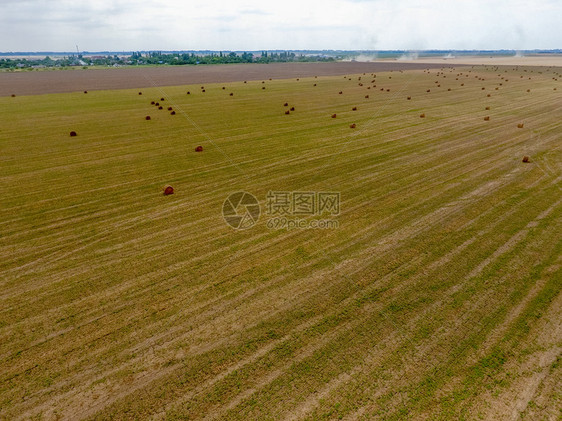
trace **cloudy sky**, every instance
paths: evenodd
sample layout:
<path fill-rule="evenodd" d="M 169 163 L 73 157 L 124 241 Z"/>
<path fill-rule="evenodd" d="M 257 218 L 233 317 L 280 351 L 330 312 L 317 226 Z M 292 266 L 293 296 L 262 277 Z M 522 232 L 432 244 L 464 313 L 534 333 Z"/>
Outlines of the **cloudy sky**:
<path fill-rule="evenodd" d="M 161 0 L 0 0 L 0 51 L 74 51 L 77 44 L 81 51 L 172 50 L 176 49 L 197 50 L 326 49 L 380 50 L 393 49 L 417 50 L 430 49 L 547 49 L 562 48 L 562 0 L 329 0 Z"/>

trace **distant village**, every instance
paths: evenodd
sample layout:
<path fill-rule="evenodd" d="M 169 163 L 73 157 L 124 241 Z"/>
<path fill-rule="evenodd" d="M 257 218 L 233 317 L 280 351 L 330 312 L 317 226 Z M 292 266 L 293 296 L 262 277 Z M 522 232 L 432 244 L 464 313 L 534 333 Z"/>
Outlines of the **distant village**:
<path fill-rule="evenodd" d="M 64 68 L 77 67 L 88 68 L 92 66 L 112 67 L 150 65 L 194 65 L 240 63 L 300 62 L 327 62 L 334 61 L 344 58 L 341 56 L 318 53 L 272 52 L 263 51 L 258 53 L 238 52 L 213 52 L 197 53 L 193 52 L 177 53 L 155 52 L 134 52 L 130 54 L 94 54 L 80 53 L 57 56 L 53 55 L 35 56 L 22 54 L 11 56 L 0 56 L 0 69 L 15 70 L 28 70 L 48 68 Z"/>

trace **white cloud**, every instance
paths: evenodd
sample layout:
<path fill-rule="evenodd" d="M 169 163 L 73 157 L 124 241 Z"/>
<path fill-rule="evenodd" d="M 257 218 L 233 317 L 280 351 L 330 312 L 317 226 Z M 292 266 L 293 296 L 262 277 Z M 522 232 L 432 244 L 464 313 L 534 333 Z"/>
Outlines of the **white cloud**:
<path fill-rule="evenodd" d="M 54 0 L 0 0 L 0 51 L 47 50 L 71 51 L 77 43 L 82 50 L 195 49 L 234 50 L 287 49 L 497 49 L 562 48 L 562 33 L 559 29 L 559 21 L 562 14 L 562 2 L 545 0 L 541 1 L 500 0 L 493 2 L 481 0 L 466 1 L 416 0 L 300 0 L 271 1 L 245 0 L 240 1 L 210 0 L 200 2 L 176 0 L 92 0 L 86 1 Z"/>

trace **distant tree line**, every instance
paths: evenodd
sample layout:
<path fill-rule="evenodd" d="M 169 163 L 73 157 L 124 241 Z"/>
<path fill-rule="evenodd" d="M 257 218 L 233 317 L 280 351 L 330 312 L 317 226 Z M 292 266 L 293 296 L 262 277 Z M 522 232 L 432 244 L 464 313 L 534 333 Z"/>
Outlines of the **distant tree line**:
<path fill-rule="evenodd" d="M 108 55 L 100 56 L 84 56 L 80 54 L 64 57 L 52 58 L 48 56 L 44 58 L 0 58 L 0 69 L 26 69 L 31 70 L 35 68 L 60 68 L 82 66 L 125 66 L 148 65 L 195 65 L 241 63 L 263 63 L 286 62 L 330 62 L 341 58 L 316 54 L 297 54 L 293 52 L 270 52 L 264 51 L 255 57 L 253 53 L 244 52 L 240 53 L 230 52 L 226 53 L 220 52 L 211 52 L 206 54 L 184 53 L 165 53 L 153 51 L 148 53 L 134 52 L 129 56 Z"/>

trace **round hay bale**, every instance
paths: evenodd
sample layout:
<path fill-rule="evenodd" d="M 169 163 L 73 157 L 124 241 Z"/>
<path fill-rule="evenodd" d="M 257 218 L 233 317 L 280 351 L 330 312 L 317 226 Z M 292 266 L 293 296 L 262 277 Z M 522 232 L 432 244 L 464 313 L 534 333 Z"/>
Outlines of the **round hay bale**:
<path fill-rule="evenodd" d="M 262 90 L 265 90 L 267 88 L 263 87 L 262 86 Z"/>
<path fill-rule="evenodd" d="M 490 106 L 486 106 L 485 109 L 486 110 L 490 110 Z"/>
<path fill-rule="evenodd" d="M 155 105 L 155 101 L 151 101 L 151 105 Z"/>
<path fill-rule="evenodd" d="M 524 123 L 521 123 L 517 124 L 517 127 L 520 128 L 524 128 Z"/>
<path fill-rule="evenodd" d="M 77 133 L 75 131 L 71 131 L 70 134 L 71 137 L 73 137 L 77 136 Z"/>
<path fill-rule="evenodd" d="M 487 97 L 491 97 L 491 94 L 487 94 Z"/>
<path fill-rule="evenodd" d="M 369 97 L 369 95 L 365 95 L 365 98 L 368 99 Z"/>
<path fill-rule="evenodd" d="M 85 89 L 84 94 L 87 94 L 89 92 L 86 90 Z"/>
<path fill-rule="evenodd" d="M 411 100 L 411 97 L 409 96 L 408 95 L 407 100 Z"/>
<path fill-rule="evenodd" d="M 223 85 L 222 90 L 225 90 L 225 87 Z"/>
<path fill-rule="evenodd" d="M 145 120 L 151 120 L 151 116 L 147 115 L 145 118 Z"/>
<path fill-rule="evenodd" d="M 432 91 L 430 90 L 429 88 L 426 92 L 428 93 Z"/>
<path fill-rule="evenodd" d="M 167 108 L 169 110 L 167 111 L 172 111 L 173 108 L 171 106 Z"/>
<path fill-rule="evenodd" d="M 331 115 L 331 118 L 336 118 L 337 116 L 335 113 Z"/>
<path fill-rule="evenodd" d="M 423 114 L 420 114 L 420 118 L 425 118 L 425 113 L 421 113 Z"/>
<path fill-rule="evenodd" d="M 285 112 L 286 115 L 289 115 L 290 113 L 289 109 L 288 111 L 287 109 Z"/>
<path fill-rule="evenodd" d="M 356 128 L 356 124 L 354 123 L 350 125 L 351 130 L 352 129 Z"/>
<path fill-rule="evenodd" d="M 352 110 L 353 111 L 357 111 L 357 107 L 353 107 Z"/>
<path fill-rule="evenodd" d="M 161 106 L 159 106 L 158 109 L 161 110 L 164 108 Z"/>
<path fill-rule="evenodd" d="M 202 146 L 198 146 L 195 148 L 195 152 L 201 152 L 203 151 L 203 147 Z"/>
<path fill-rule="evenodd" d="M 165 101 L 165 97 L 164 99 L 163 97 L 159 100 L 164 101 Z"/>
<path fill-rule="evenodd" d="M 142 95 L 142 91 L 141 93 L 139 90 L 138 95 Z"/>
<path fill-rule="evenodd" d="M 461 83 L 461 86 L 464 86 L 464 83 Z"/>
<path fill-rule="evenodd" d="M 233 95 L 232 91 L 229 95 L 229 96 L 233 96 Z"/>
<path fill-rule="evenodd" d="M 314 83 L 313 86 L 316 87 L 317 85 L 318 84 Z"/>
<path fill-rule="evenodd" d="M 186 91 L 188 92 L 185 94 L 190 95 L 190 91 Z"/>
<path fill-rule="evenodd" d="M 247 82 L 248 81 L 244 81 L 245 85 Z"/>
<path fill-rule="evenodd" d="M 489 116 L 485 116 L 484 119 L 484 121 L 489 121 L 490 119 L 490 117 Z"/>
<path fill-rule="evenodd" d="M 207 90 L 203 89 L 202 92 L 205 93 L 206 91 Z"/>
<path fill-rule="evenodd" d="M 169 195 L 172 195 L 174 193 L 174 189 L 173 187 L 168 185 L 168 186 L 165 187 L 163 195 L 164 194 L 165 196 Z"/>
<path fill-rule="evenodd" d="M 286 102 L 282 105 L 286 107 L 288 106 L 288 103 Z"/>
<path fill-rule="evenodd" d="M 291 107 L 290 110 L 291 111 L 295 111 L 295 107 Z"/>
<path fill-rule="evenodd" d="M 15 94 L 11 94 L 12 99 L 13 98 L 17 96 Z"/>
<path fill-rule="evenodd" d="M 385 90 L 388 92 L 390 92 L 390 89 Z"/>
<path fill-rule="evenodd" d="M 177 113 L 175 111 L 170 111 L 172 112 L 169 114 L 174 115 Z"/>
<path fill-rule="evenodd" d="M 448 88 L 448 91 L 451 91 L 451 88 Z"/>
<path fill-rule="evenodd" d="M 339 91 L 340 96 L 342 94 L 344 93 L 341 91 Z"/>
<path fill-rule="evenodd" d="M 524 156 L 522 160 L 523 163 L 528 163 L 530 162 L 530 158 L 528 156 Z"/>
<path fill-rule="evenodd" d="M 527 89 L 527 92 L 530 92 L 530 89 Z"/>
<path fill-rule="evenodd" d="M 160 105 L 159 102 L 157 102 L 153 105 L 158 106 Z"/>

